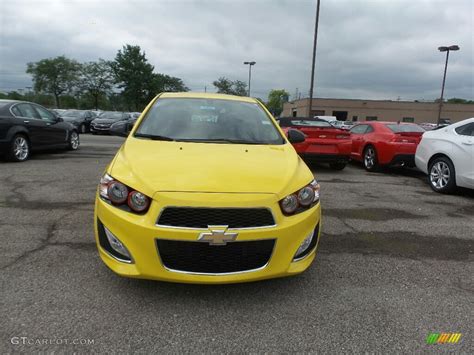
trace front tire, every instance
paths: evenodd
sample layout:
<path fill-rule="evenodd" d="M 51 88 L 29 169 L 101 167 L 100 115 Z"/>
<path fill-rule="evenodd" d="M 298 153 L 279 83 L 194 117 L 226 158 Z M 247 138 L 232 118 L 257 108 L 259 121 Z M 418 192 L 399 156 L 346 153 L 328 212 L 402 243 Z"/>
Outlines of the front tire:
<path fill-rule="evenodd" d="M 13 137 L 7 155 L 7 160 L 15 162 L 21 162 L 25 161 L 29 158 L 31 149 L 30 144 L 26 136 L 21 134 L 18 134 Z"/>
<path fill-rule="evenodd" d="M 428 180 L 431 187 L 435 192 L 444 193 L 446 194 L 451 193 L 456 189 L 455 173 L 455 169 L 450 159 L 446 157 L 438 157 L 431 162 L 429 166 L 429 171 Z"/>
<path fill-rule="evenodd" d="M 371 146 L 367 146 L 364 150 L 363 161 L 364 168 L 368 171 L 372 172 L 377 171 L 379 167 L 378 163 L 377 154 L 375 147 Z"/>
<path fill-rule="evenodd" d="M 87 131 L 85 124 L 81 124 L 79 128 L 79 130 L 81 134 L 85 134 Z"/>
<path fill-rule="evenodd" d="M 76 131 L 72 131 L 70 134 L 67 149 L 69 150 L 73 150 L 73 151 L 78 149 L 80 144 L 79 135 Z"/>

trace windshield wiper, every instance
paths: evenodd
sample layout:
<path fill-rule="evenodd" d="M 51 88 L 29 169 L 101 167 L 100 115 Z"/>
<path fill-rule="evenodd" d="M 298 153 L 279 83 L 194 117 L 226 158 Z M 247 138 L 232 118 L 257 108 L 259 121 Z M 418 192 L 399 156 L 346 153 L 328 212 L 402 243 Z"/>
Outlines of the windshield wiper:
<path fill-rule="evenodd" d="M 135 137 L 146 138 L 153 140 L 166 141 L 175 141 L 175 139 L 168 137 L 159 135 L 145 134 L 141 133 L 137 133 L 133 136 Z"/>
<path fill-rule="evenodd" d="M 180 139 L 180 141 L 192 142 L 213 143 L 222 143 L 243 144 L 249 144 L 258 145 L 263 144 L 267 145 L 269 143 L 262 142 L 245 140 L 233 139 L 224 139 L 226 138 L 218 139 L 207 139 L 203 138 L 201 139 L 197 138 L 199 139 Z"/>

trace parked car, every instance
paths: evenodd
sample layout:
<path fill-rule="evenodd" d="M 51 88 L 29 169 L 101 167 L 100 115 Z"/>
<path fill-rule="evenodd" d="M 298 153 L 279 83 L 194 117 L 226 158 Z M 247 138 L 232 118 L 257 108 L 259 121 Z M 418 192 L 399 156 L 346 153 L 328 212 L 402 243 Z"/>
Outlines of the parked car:
<path fill-rule="evenodd" d="M 109 131 L 110 132 L 112 132 L 114 130 L 123 130 L 125 129 L 129 131 L 131 130 L 137 121 L 138 119 L 139 118 L 135 115 L 137 117 L 133 117 L 134 115 L 132 114 L 130 118 L 123 120 L 117 121 L 110 126 Z"/>
<path fill-rule="evenodd" d="M 59 115 L 64 121 L 69 122 L 75 126 L 80 133 L 85 133 L 89 131 L 91 122 L 94 118 L 94 114 L 90 111 L 84 110 L 67 110 Z"/>
<path fill-rule="evenodd" d="M 0 100 L 0 154 L 6 155 L 7 160 L 20 162 L 25 161 L 29 158 L 32 151 L 46 149 L 65 148 L 71 150 L 77 150 L 80 144 L 78 132 L 75 126 L 64 121 L 42 106 L 29 102 L 9 100 Z"/>
<path fill-rule="evenodd" d="M 97 118 L 92 121 L 90 126 L 90 130 L 93 134 L 104 133 L 108 133 L 111 125 L 116 122 L 124 120 L 130 119 L 131 117 L 130 113 L 123 112 L 109 111 L 103 111 Z"/>
<path fill-rule="evenodd" d="M 62 113 L 66 112 L 68 110 L 64 109 L 51 109 L 49 110 L 55 114 L 55 115 L 60 117 Z"/>
<path fill-rule="evenodd" d="M 444 193 L 450 193 L 454 191 L 457 186 L 474 189 L 474 118 L 470 118 L 450 125 L 441 129 L 424 133 L 420 143 L 417 148 L 415 158 L 416 167 L 428 175 L 428 180 L 431 187 L 434 191 Z"/>
<path fill-rule="evenodd" d="M 278 120 L 280 125 L 285 130 L 292 128 L 298 129 L 305 134 L 306 138 L 304 142 L 293 144 L 294 148 L 300 156 L 308 161 L 315 162 L 327 162 L 332 169 L 341 170 L 345 167 L 349 159 L 351 152 L 351 134 L 347 131 L 333 126 L 327 121 L 315 118 L 311 119 L 306 118 L 288 117 L 283 117 Z"/>
<path fill-rule="evenodd" d="M 351 121 L 341 121 L 335 120 L 337 121 L 330 121 L 329 123 L 335 127 L 338 128 L 346 130 L 350 130 L 354 125 L 355 123 Z"/>
<path fill-rule="evenodd" d="M 426 131 L 432 130 L 436 128 L 437 126 L 437 124 L 435 123 L 428 123 L 424 122 L 426 123 L 420 123 L 419 125 Z"/>
<path fill-rule="evenodd" d="M 304 136 L 300 131 L 289 129 L 287 139 L 274 120 L 259 101 L 252 98 L 207 93 L 163 93 L 157 97 L 134 128 L 101 178 L 95 205 L 95 235 L 100 257 L 109 268 L 123 276 L 178 282 L 215 284 L 252 281 L 298 274 L 306 270 L 315 258 L 320 232 L 320 218 L 319 185 L 306 165 L 301 162 L 290 143 L 304 141 Z M 129 133 L 125 129 L 111 132 L 124 137 Z"/>
<path fill-rule="evenodd" d="M 351 134 L 352 144 L 351 158 L 362 162 L 366 170 L 371 171 L 375 171 L 381 166 L 404 166 L 415 167 L 414 159 L 416 148 L 425 130 L 417 124 L 409 123 L 385 122 L 377 121 L 359 122 L 350 130 Z"/>

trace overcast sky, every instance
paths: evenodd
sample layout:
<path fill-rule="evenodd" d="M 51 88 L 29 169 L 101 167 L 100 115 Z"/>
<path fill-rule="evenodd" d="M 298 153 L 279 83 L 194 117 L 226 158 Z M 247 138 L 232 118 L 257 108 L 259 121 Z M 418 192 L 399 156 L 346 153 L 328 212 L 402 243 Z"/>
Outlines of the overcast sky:
<path fill-rule="evenodd" d="M 117 51 L 125 44 L 139 45 L 158 72 L 182 78 L 192 91 L 215 90 L 211 82 L 221 76 L 248 81 L 248 68 L 242 61 L 253 60 L 257 62 L 252 71 L 252 96 L 266 98 L 269 90 L 284 87 L 293 97 L 297 87 L 302 96 L 308 96 L 316 0 L 166 0 L 0 0 L 0 90 L 21 89 L 31 85 L 31 79 L 25 72 L 27 62 L 63 55 L 82 61 L 93 61 L 99 58 L 113 59 Z M 474 0 L 387 0 L 383 1 L 333 0 L 321 0 L 320 22 L 316 66 L 315 93 L 317 97 L 384 99 L 432 99 L 439 97 L 445 58 L 436 48 L 441 45 L 459 44 L 461 50 L 450 54 L 445 96 L 474 99 Z"/>

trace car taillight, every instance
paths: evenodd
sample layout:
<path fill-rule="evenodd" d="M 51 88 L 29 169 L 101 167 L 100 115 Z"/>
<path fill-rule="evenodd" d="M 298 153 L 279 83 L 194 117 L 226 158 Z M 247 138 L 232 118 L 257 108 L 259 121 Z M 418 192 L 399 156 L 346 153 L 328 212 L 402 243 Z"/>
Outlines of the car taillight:
<path fill-rule="evenodd" d="M 129 187 L 115 179 L 108 174 L 104 174 L 100 181 L 99 188 L 99 194 L 103 200 L 113 205 L 126 210 L 138 213 L 145 213 L 148 209 L 150 205 L 150 199 L 144 194 Z"/>
<path fill-rule="evenodd" d="M 391 141 L 395 143 L 415 143 L 416 141 L 412 139 L 409 139 L 405 137 L 396 137 L 391 140 Z"/>

